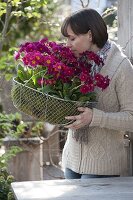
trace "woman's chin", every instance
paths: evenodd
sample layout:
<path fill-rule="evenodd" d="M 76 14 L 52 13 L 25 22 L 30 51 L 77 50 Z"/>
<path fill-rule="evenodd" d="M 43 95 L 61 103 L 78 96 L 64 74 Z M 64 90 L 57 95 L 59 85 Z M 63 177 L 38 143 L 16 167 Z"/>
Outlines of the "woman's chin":
<path fill-rule="evenodd" d="M 77 52 L 73 52 L 75 56 L 75 57 L 79 57 L 79 53 Z"/>

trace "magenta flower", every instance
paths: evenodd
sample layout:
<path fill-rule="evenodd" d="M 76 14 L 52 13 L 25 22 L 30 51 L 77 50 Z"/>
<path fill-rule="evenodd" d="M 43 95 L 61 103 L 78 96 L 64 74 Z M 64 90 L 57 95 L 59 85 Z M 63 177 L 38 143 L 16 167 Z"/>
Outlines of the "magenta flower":
<path fill-rule="evenodd" d="M 15 51 L 14 55 L 14 59 L 17 60 L 20 58 L 20 52 Z"/>
<path fill-rule="evenodd" d="M 28 52 L 34 52 L 32 51 L 36 50 L 36 46 L 35 46 L 33 42 L 33 44 L 32 43 L 28 44 L 25 48 L 25 50 L 28 54 Z"/>
<path fill-rule="evenodd" d="M 84 82 L 86 82 L 88 79 L 88 75 L 82 72 L 81 72 L 80 76 L 80 80 Z"/>
<path fill-rule="evenodd" d="M 110 79 L 109 80 L 108 76 L 104 77 L 100 74 L 96 74 L 95 77 L 96 82 L 96 86 L 100 87 L 98 88 L 106 89 L 106 87 L 108 87 Z"/>
<path fill-rule="evenodd" d="M 94 90 L 94 85 L 92 84 L 88 84 L 90 85 L 85 85 L 81 86 L 80 91 L 82 94 L 86 94 L 90 92 L 93 92 Z"/>
<path fill-rule="evenodd" d="M 43 78 L 39 78 L 37 81 L 38 84 L 42 86 L 45 84 L 46 85 L 53 85 L 57 82 L 53 79 L 49 79 L 49 80 Z"/>

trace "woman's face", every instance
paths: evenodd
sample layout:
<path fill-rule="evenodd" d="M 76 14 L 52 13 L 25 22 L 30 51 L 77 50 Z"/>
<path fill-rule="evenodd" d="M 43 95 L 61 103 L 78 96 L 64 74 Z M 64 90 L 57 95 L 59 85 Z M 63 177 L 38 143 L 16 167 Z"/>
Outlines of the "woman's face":
<path fill-rule="evenodd" d="M 67 39 L 67 45 L 78 58 L 80 52 L 81 53 L 82 53 L 87 50 L 91 50 L 92 42 L 92 36 L 90 31 L 87 32 L 89 33 L 84 34 L 76 35 L 72 30 L 70 26 L 68 26 L 67 29 L 68 36 Z"/>

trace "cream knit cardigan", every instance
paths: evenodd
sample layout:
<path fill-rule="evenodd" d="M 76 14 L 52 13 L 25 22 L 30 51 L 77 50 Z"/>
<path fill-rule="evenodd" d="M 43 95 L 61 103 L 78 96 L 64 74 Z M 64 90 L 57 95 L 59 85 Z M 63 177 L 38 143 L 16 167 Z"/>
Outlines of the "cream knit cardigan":
<path fill-rule="evenodd" d="M 124 135 L 126 131 L 133 132 L 133 67 L 130 62 L 127 58 L 122 52 L 120 48 L 113 42 L 112 46 L 105 63 L 100 73 L 103 75 L 108 75 L 111 80 L 109 86 L 103 91 L 97 90 L 97 96 L 98 104 L 96 108 L 93 108 L 93 117 L 90 125 L 88 131 L 89 141 L 87 145 L 83 143 L 76 142 L 72 135 L 72 130 L 69 130 L 66 143 L 63 150 L 62 159 L 62 163 L 64 168 L 68 168 L 78 173 L 85 174 L 112 175 L 126 175 L 127 171 L 127 154 L 126 150 L 124 146 Z"/>

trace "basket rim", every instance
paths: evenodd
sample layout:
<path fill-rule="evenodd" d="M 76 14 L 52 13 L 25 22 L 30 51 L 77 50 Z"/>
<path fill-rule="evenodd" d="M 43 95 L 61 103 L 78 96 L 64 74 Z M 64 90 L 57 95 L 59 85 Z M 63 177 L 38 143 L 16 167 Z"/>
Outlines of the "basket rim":
<path fill-rule="evenodd" d="M 26 88 L 30 89 L 39 93 L 43 95 L 45 95 L 58 100 L 65 102 L 77 103 L 78 105 L 78 103 L 81 104 L 81 103 L 84 104 L 82 103 L 89 104 L 95 104 L 98 102 L 96 101 L 91 102 L 89 101 L 84 101 L 86 102 L 78 101 L 68 100 L 64 99 L 54 96 L 50 95 L 46 93 L 41 92 L 24 84 L 21 83 L 16 80 L 17 77 L 13 77 L 13 82 L 14 82 Z"/>

